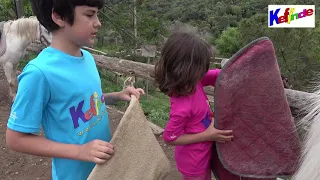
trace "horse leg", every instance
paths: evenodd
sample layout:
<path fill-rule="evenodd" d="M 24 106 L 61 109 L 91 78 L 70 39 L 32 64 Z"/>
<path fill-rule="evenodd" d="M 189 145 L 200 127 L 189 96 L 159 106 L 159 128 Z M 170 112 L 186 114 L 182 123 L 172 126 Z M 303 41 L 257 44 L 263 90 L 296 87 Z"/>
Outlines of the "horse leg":
<path fill-rule="evenodd" d="M 14 86 L 13 82 L 14 80 L 12 76 L 13 68 L 13 64 L 10 62 L 6 62 L 8 63 L 5 63 L 3 67 L 4 69 L 5 75 L 7 79 L 7 81 L 9 84 L 9 95 L 12 100 L 13 102 L 15 97 L 15 92 L 13 92 Z"/>

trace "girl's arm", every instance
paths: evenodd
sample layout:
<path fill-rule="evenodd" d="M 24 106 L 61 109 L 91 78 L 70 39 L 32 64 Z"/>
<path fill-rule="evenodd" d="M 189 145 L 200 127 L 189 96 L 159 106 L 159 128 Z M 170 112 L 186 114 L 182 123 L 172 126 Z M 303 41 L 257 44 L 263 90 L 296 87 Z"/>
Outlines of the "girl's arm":
<path fill-rule="evenodd" d="M 170 98 L 170 118 L 166 126 L 163 134 L 163 138 L 166 143 L 170 145 L 180 145 L 191 144 L 206 141 L 213 141 L 222 142 L 229 141 L 234 137 L 231 136 L 232 130 L 219 130 L 215 128 L 213 124 L 214 122 L 213 120 L 208 128 L 204 131 L 200 133 L 194 134 L 186 134 L 185 129 L 191 117 L 192 111 L 192 106 L 188 97 L 182 96 L 177 98 L 173 97 Z"/>
<path fill-rule="evenodd" d="M 177 138 L 173 141 L 166 141 L 167 144 L 172 145 L 181 145 L 192 144 L 207 141 L 214 141 L 222 143 L 224 143 L 227 141 L 231 141 L 233 138 L 232 134 L 232 130 L 219 130 L 214 127 L 214 121 L 213 119 L 209 127 L 204 131 L 200 133 L 194 134 L 183 134 Z"/>
<path fill-rule="evenodd" d="M 202 86 L 215 86 L 216 80 L 219 75 L 221 70 L 219 69 L 215 69 L 213 70 L 209 70 L 205 75 L 201 81 Z"/>
<path fill-rule="evenodd" d="M 176 140 L 172 141 L 166 141 L 167 144 L 172 145 L 181 145 L 192 144 L 200 142 L 206 141 L 206 138 L 204 133 L 202 132 L 203 133 L 193 134 L 184 134 L 178 137 Z"/>

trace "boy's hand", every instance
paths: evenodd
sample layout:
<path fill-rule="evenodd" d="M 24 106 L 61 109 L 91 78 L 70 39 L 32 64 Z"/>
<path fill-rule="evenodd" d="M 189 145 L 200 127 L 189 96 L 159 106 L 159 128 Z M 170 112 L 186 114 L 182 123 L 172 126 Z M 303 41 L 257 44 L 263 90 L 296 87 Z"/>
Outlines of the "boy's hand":
<path fill-rule="evenodd" d="M 220 130 L 215 128 L 214 125 L 214 118 L 211 122 L 210 126 L 204 131 L 206 141 L 215 141 L 221 143 L 225 143 L 227 141 L 231 141 L 233 139 L 232 130 Z"/>
<path fill-rule="evenodd" d="M 99 140 L 94 140 L 86 144 L 84 144 L 79 147 L 78 155 L 77 156 L 79 160 L 93 162 L 97 164 L 102 164 L 104 163 L 112 157 L 114 153 L 113 146 L 113 145 L 107 142 Z"/>
<path fill-rule="evenodd" d="M 127 88 L 120 92 L 119 93 L 119 100 L 126 101 L 130 101 L 131 99 L 131 95 L 133 95 L 137 97 L 137 99 L 139 99 L 141 94 L 145 94 L 144 90 L 140 88 L 137 88 L 137 89 L 133 87 L 127 87 Z"/>

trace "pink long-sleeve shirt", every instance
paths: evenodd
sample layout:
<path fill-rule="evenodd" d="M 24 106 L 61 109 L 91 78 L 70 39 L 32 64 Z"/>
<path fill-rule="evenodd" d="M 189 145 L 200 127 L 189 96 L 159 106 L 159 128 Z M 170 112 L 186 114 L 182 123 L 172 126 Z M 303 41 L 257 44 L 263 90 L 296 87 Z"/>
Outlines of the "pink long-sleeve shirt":
<path fill-rule="evenodd" d="M 174 141 L 180 136 L 184 134 L 194 134 L 202 132 L 206 130 L 210 124 L 213 116 L 208 99 L 204 91 L 203 87 L 209 85 L 214 86 L 217 78 L 220 72 L 219 68 L 214 70 L 209 70 L 201 81 L 197 85 L 196 90 L 193 94 L 186 96 L 174 97 L 170 97 L 170 118 L 165 128 L 164 132 L 163 137 L 165 141 L 170 142 Z M 208 142 L 201 142 L 192 144 L 176 146 L 175 149 L 175 157 L 177 165 L 178 170 L 182 173 L 188 175 L 198 175 L 204 173 L 210 167 L 209 162 L 211 155 L 212 141 Z"/>

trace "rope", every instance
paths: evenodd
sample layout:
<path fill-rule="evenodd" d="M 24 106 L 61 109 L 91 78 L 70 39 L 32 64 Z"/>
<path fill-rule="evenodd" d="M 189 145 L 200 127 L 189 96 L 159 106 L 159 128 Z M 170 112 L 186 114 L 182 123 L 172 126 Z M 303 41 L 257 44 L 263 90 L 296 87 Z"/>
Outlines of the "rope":
<path fill-rule="evenodd" d="M 128 76 L 130 77 L 126 78 L 123 84 L 123 89 L 127 88 L 128 87 L 134 87 L 135 79 L 135 77 L 133 76 Z"/>

